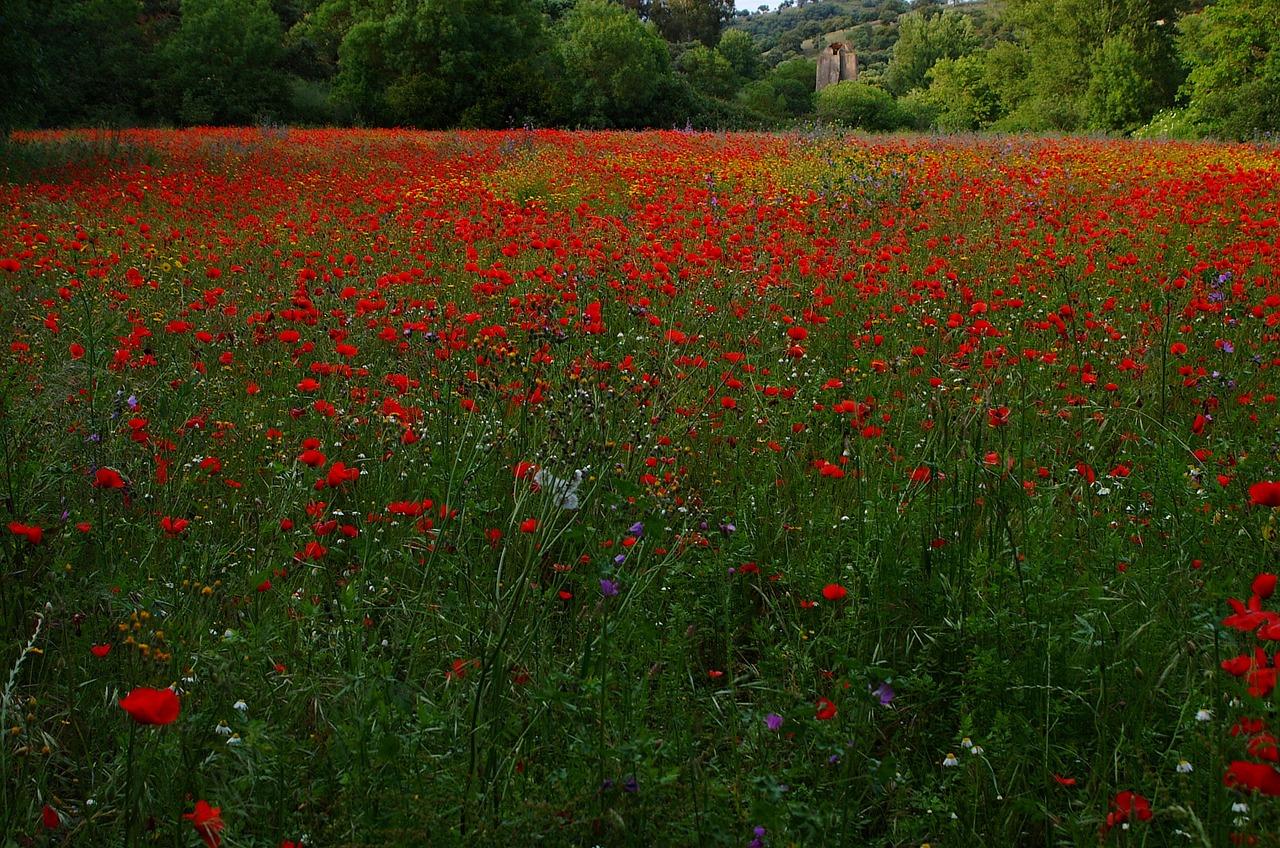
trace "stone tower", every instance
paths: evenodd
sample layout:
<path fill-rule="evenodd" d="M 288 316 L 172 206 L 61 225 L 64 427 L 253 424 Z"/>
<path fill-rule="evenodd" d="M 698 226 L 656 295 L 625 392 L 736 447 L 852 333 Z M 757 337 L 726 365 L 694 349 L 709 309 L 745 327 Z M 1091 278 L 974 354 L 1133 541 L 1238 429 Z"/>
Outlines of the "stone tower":
<path fill-rule="evenodd" d="M 844 44 L 838 42 L 830 45 L 819 54 L 817 62 L 817 69 L 816 90 L 821 90 L 828 86 L 844 80 L 857 81 L 858 71 L 856 54 L 847 50 Z"/>

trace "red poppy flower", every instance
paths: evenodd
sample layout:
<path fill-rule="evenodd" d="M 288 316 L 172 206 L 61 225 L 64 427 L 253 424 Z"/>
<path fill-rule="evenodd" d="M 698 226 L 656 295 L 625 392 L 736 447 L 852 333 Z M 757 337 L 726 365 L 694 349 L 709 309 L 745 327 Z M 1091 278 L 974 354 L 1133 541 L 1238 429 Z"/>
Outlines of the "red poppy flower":
<path fill-rule="evenodd" d="M 1249 489 L 1250 504 L 1269 507 L 1280 507 L 1280 483 L 1268 481 L 1252 484 Z"/>
<path fill-rule="evenodd" d="M 124 482 L 120 474 L 115 470 L 108 468 L 100 468 L 95 471 L 93 486 L 100 488 L 115 489 L 119 489 L 124 487 Z"/>
<path fill-rule="evenodd" d="M 360 472 L 358 468 L 347 468 L 343 462 L 335 462 L 331 467 L 325 481 L 330 488 L 337 488 L 346 482 L 353 481 L 359 476 Z"/>
<path fill-rule="evenodd" d="M 530 518 L 523 521 L 520 526 L 520 531 L 523 533 L 535 533 L 539 525 L 537 519 Z"/>
<path fill-rule="evenodd" d="M 31 526 L 25 525 L 15 520 L 8 525 L 8 529 L 15 535 L 24 537 L 29 544 L 39 544 L 42 540 L 42 528 L 38 526 Z"/>
<path fill-rule="evenodd" d="M 836 601 L 844 598 L 847 594 L 847 590 L 843 587 L 837 584 L 829 584 L 822 589 L 822 596 L 829 601 Z"/>
<path fill-rule="evenodd" d="M 169 724 L 176 720 L 180 710 L 180 702 L 178 696 L 170 689 L 156 689 L 143 687 L 132 690 L 119 704 L 137 723 L 145 725 L 162 725 Z"/>
<path fill-rule="evenodd" d="M 829 720 L 835 717 L 837 713 L 837 709 L 834 703 L 828 699 L 824 698 L 817 701 L 816 708 L 815 719 L 820 720 Z"/>
<path fill-rule="evenodd" d="M 1103 829 L 1104 833 L 1113 826 L 1136 819 L 1142 821 L 1149 821 L 1152 817 L 1152 812 L 1149 801 L 1142 796 L 1127 790 L 1119 793 L 1114 797 L 1111 803 L 1111 810 L 1108 814 Z"/>
<path fill-rule="evenodd" d="M 326 455 L 319 451 L 314 449 L 309 449 L 303 451 L 298 457 L 298 461 L 310 467 L 316 468 L 324 465 L 326 461 Z"/>
<path fill-rule="evenodd" d="M 1251 586 L 1253 593 L 1262 600 L 1269 599 L 1275 592 L 1277 585 L 1277 575 L 1264 573 L 1256 576 Z"/>
<path fill-rule="evenodd" d="M 295 554 L 295 558 L 302 561 L 316 562 L 323 558 L 327 553 L 327 548 L 319 543 L 314 541 L 308 541 L 301 552 Z"/>
<path fill-rule="evenodd" d="M 45 804 L 42 809 L 42 823 L 46 829 L 53 830 L 59 827 L 60 823 L 60 817 L 57 811 L 49 805 Z"/>
<path fill-rule="evenodd" d="M 1243 761 L 1233 761 L 1224 775 L 1224 784 L 1229 787 L 1236 788 L 1242 791 L 1255 791 L 1267 796 L 1280 796 L 1280 772 L 1268 764 Z"/>
<path fill-rule="evenodd" d="M 223 830 L 224 824 L 220 817 L 220 808 L 213 808 L 203 800 L 198 800 L 194 812 L 182 816 L 191 821 L 194 829 L 204 842 L 208 848 L 218 848 L 220 841 L 219 833 Z"/>
<path fill-rule="evenodd" d="M 163 516 L 160 521 L 160 526 L 168 536 L 176 536 L 181 534 L 189 524 L 189 520 L 181 518 L 175 519 L 169 516 Z"/>
<path fill-rule="evenodd" d="M 93 645 L 90 649 L 94 656 L 100 658 L 105 658 L 109 653 L 111 649 L 111 645 Z"/>

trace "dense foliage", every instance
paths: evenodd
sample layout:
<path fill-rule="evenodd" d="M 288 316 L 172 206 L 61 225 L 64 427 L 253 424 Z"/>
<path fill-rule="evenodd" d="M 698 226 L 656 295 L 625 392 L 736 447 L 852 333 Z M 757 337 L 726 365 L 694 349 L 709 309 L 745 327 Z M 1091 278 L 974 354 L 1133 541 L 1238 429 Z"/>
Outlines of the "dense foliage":
<path fill-rule="evenodd" d="M 1269 722 L 1277 675 L 1276 563 L 1280 555 L 1280 156 L 1261 145 L 962 137 L 871 140 L 827 134 L 314 131 L 258 129 L 18 134 L 25 165 L 0 187 L 0 771 L 0 835 L 11 845 L 488 846 L 1219 846 L 1272 844 L 1280 823 L 1280 755 Z M 608 11 L 594 4 L 564 14 L 570 30 Z"/>
<path fill-rule="evenodd" d="M 770 128 L 818 117 L 868 129 L 1063 131 L 1097 130 L 1122 134 L 1251 138 L 1280 129 L 1280 48 L 1276 43 L 1280 0 L 979 0 L 944 6 L 939 0 L 786 0 L 777 12 L 735 10 L 730 0 L 46 0 L 10 0 L 0 12 L 0 130 L 37 126 L 344 124 L 419 127 Z M 813 98 L 818 52 L 838 41 L 857 54 L 863 83 L 889 93 L 896 102 L 893 127 L 883 126 L 883 109 L 865 124 L 861 107 L 834 113 Z"/>

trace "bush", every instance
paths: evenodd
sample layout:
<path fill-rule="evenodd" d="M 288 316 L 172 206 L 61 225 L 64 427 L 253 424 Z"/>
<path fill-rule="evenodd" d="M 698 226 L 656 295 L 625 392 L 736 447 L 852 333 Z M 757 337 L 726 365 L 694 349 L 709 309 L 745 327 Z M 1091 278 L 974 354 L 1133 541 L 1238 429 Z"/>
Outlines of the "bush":
<path fill-rule="evenodd" d="M 891 94 L 883 89 L 862 83 L 843 81 L 817 92 L 817 116 L 823 120 L 837 122 L 870 131 L 890 131 L 907 127 L 911 120 Z"/>

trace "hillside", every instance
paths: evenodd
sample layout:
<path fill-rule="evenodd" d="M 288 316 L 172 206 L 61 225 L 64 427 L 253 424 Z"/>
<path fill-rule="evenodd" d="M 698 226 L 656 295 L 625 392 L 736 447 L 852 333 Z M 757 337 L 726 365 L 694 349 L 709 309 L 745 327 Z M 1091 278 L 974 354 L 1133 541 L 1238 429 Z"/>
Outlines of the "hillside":
<path fill-rule="evenodd" d="M 857 53 L 862 70 L 877 68 L 882 70 L 887 66 L 898 37 L 897 23 L 899 16 L 914 9 L 929 7 L 954 9 L 972 15 L 979 31 L 992 37 L 998 27 L 997 3 L 986 0 L 968 0 L 948 3 L 893 0 L 807 0 L 807 2 L 784 6 L 776 11 L 739 15 L 728 27 L 743 30 L 752 36 L 760 46 L 768 63 L 773 65 L 797 56 L 812 59 L 828 44 L 839 41 L 849 46 Z"/>

